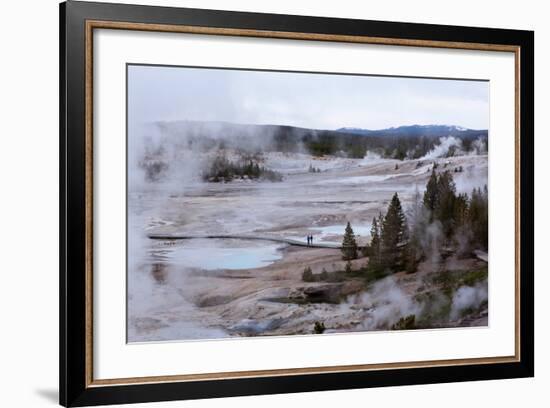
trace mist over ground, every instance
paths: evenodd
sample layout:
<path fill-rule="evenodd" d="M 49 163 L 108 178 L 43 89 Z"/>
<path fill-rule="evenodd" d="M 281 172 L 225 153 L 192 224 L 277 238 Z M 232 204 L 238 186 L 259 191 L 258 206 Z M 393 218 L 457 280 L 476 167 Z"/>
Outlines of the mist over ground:
<path fill-rule="evenodd" d="M 128 195 L 128 341 L 179 340 L 230 337 L 481 326 L 488 325 L 488 277 L 485 224 L 487 199 L 488 137 L 486 104 L 487 84 L 367 77 L 332 76 L 328 82 L 320 75 L 290 74 L 230 71 L 166 69 L 129 68 Z M 403 107 L 431 99 L 430 121 L 422 121 L 416 107 L 405 117 L 390 106 L 397 96 L 403 96 Z M 330 124 L 318 107 L 321 81 L 333 97 L 322 101 L 331 109 Z M 395 118 L 390 127 L 371 120 L 373 111 Z M 361 91 L 361 99 L 381 97 L 380 105 L 356 104 Z M 435 194 L 438 198 L 434 208 L 426 197 Z M 399 227 L 398 233 L 391 239 L 388 230 Z"/>

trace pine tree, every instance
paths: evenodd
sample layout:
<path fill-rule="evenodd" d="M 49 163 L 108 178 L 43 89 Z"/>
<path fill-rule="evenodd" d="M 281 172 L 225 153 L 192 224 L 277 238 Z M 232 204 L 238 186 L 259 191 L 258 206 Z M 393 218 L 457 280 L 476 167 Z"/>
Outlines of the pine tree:
<path fill-rule="evenodd" d="M 368 247 L 368 254 L 369 258 L 368 263 L 366 269 L 368 275 L 375 276 L 382 270 L 381 261 L 381 244 L 380 231 L 378 219 L 374 217 L 372 222 L 371 231 L 371 239 L 370 244 Z"/>
<path fill-rule="evenodd" d="M 350 260 L 357 259 L 358 255 L 357 250 L 357 245 L 354 233 L 352 228 L 350 222 L 348 222 L 346 227 L 341 250 L 343 255 L 343 260 Z"/>
<path fill-rule="evenodd" d="M 437 174 L 435 171 L 435 165 L 434 167 L 429 180 L 426 186 L 426 189 L 424 193 L 423 202 L 425 208 L 430 211 L 430 218 L 433 219 L 433 213 L 437 205 L 438 197 L 438 179 Z"/>
<path fill-rule="evenodd" d="M 489 202 L 488 187 L 485 185 L 482 192 L 483 208 L 482 214 L 483 216 L 480 222 L 480 236 L 479 234 L 480 241 L 485 249 L 488 250 L 488 222 L 489 210 L 488 206 Z"/>
<path fill-rule="evenodd" d="M 455 213 L 454 217 L 455 221 L 454 233 L 453 238 L 453 242 L 456 246 L 456 252 L 458 256 L 462 257 L 466 255 L 467 257 L 471 252 L 471 245 L 473 236 L 472 229 L 469 222 L 469 213 L 470 201 L 466 193 L 457 195 L 455 202 Z"/>
<path fill-rule="evenodd" d="M 408 230 L 406 219 L 397 193 L 395 193 L 391 201 L 384 219 L 381 235 L 382 261 L 383 265 L 391 270 L 395 270 L 402 266 L 402 246 L 407 238 Z"/>
<path fill-rule="evenodd" d="M 404 254 L 405 268 L 408 273 L 416 272 L 418 264 L 424 255 L 422 245 L 422 237 L 426 229 L 427 219 L 426 210 L 422 202 L 421 195 L 417 187 L 413 198 L 413 202 L 408 214 L 410 230 L 408 244 L 406 248 L 406 253 Z"/>
<path fill-rule="evenodd" d="M 261 174 L 261 170 L 259 164 L 257 163 L 255 163 L 253 167 L 253 172 L 254 178 L 259 178 Z"/>
<path fill-rule="evenodd" d="M 314 277 L 312 271 L 312 270 L 309 266 L 305 268 L 302 274 L 302 280 L 305 282 L 312 282 L 314 281 Z"/>
<path fill-rule="evenodd" d="M 455 229 L 456 201 L 456 187 L 452 175 L 448 170 L 439 175 L 437 182 L 437 195 L 436 204 L 434 210 L 434 218 L 439 220 L 442 224 L 444 233 L 447 239 L 451 237 Z"/>
<path fill-rule="evenodd" d="M 379 224 L 376 217 L 374 217 L 372 222 L 371 231 L 371 240 L 369 248 L 369 255 L 372 260 L 379 262 L 380 256 L 380 233 Z"/>
<path fill-rule="evenodd" d="M 345 272 L 347 275 L 351 275 L 353 272 L 351 261 L 348 260 L 345 267 Z"/>
<path fill-rule="evenodd" d="M 384 221 L 384 217 L 381 211 L 380 213 L 379 211 L 378 222 L 379 233 L 380 237 L 381 237 L 383 233 Z"/>
<path fill-rule="evenodd" d="M 424 195 L 423 200 L 424 207 L 429 211 L 429 222 L 437 220 L 442 223 L 444 235 L 447 239 L 451 238 L 455 230 L 457 223 L 456 217 L 458 212 L 457 205 L 462 206 L 463 202 L 457 203 L 456 187 L 451 172 L 447 170 L 438 175 L 433 169 L 432 173 L 428 181 Z"/>
<path fill-rule="evenodd" d="M 487 186 L 482 190 L 481 188 L 473 190 L 468 213 L 468 219 L 473 236 L 473 240 L 475 245 L 484 249 L 488 249 L 488 193 Z"/>
<path fill-rule="evenodd" d="M 316 321 L 314 324 L 314 333 L 317 334 L 321 334 L 326 330 L 325 326 L 323 322 Z"/>
<path fill-rule="evenodd" d="M 460 194 L 456 197 L 454 210 L 455 212 L 454 217 L 456 226 L 459 227 L 463 226 L 467 223 L 468 207 L 468 195 L 464 193 Z"/>

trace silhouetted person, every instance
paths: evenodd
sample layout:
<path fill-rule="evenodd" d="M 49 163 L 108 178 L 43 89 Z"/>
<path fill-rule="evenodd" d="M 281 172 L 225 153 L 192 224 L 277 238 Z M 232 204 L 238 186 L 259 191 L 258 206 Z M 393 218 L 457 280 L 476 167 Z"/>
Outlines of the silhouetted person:
<path fill-rule="evenodd" d="M 310 238 L 310 243 L 312 246 L 313 242 L 313 235 L 311 235 Z"/>

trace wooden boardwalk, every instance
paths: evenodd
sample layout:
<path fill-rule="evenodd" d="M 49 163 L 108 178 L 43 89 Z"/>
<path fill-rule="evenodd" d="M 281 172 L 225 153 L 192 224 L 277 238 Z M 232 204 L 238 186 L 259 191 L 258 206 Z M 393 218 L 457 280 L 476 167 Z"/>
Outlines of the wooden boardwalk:
<path fill-rule="evenodd" d="M 148 234 L 148 238 L 158 240 L 174 240 L 197 239 L 232 239 L 255 240 L 262 240 L 283 243 L 294 246 L 314 248 L 320 248 L 341 249 L 342 245 L 338 243 L 328 242 L 314 242 L 308 245 L 306 238 L 302 241 L 296 239 L 281 237 L 266 235 L 236 234 L 212 234 L 198 235 L 180 234 L 174 233 L 176 234 Z"/>

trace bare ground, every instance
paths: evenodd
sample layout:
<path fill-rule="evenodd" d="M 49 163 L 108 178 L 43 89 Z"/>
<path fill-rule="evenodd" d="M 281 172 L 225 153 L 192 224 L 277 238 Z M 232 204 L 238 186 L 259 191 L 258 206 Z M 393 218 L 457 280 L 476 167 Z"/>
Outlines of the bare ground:
<path fill-rule="evenodd" d="M 129 341 L 168 340 L 236 336 L 310 334 L 316 321 L 323 322 L 328 332 L 387 329 L 400 318 L 410 314 L 420 315 L 427 306 L 452 310 L 456 287 L 446 288 L 456 284 L 435 279 L 443 272 L 460 275 L 487 266 L 477 258 L 461 259 L 452 256 L 441 264 L 422 263 L 416 274 L 397 273 L 378 284 L 367 284 L 363 278 L 348 278 L 343 282 L 302 282 L 302 272 L 307 265 L 315 273 L 341 271 L 346 266 L 338 249 L 286 247 L 280 249 L 281 258 L 264 267 L 202 270 L 166 261 L 164 255 L 173 249 L 156 246 L 146 239 L 130 244 L 129 293 Z M 365 163 L 346 159 L 334 169 L 325 163 L 326 171 L 316 174 L 292 171 L 282 183 L 263 183 L 193 184 L 182 190 L 173 187 L 133 193 L 129 198 L 131 228 L 135 226 L 138 234 L 155 233 L 266 233 L 301 239 L 313 232 L 312 228 L 343 224 L 349 220 L 354 225 L 370 226 L 372 218 L 384 210 L 391 195 L 397 190 L 406 208 L 416 188 L 422 189 L 428 177 L 433 160 L 400 162 L 397 170 L 393 159 Z M 441 169 L 463 166 L 465 171 L 455 177 L 458 190 L 468 192 L 486 182 L 487 156 L 466 156 L 438 160 Z M 432 327 L 487 326 L 487 308 L 482 304 L 466 313 L 442 319 L 433 311 Z M 322 234 L 315 230 L 315 241 L 341 242 L 341 235 Z M 352 262 L 353 269 L 358 270 L 368 262 L 367 257 Z M 368 236 L 357 237 L 360 245 L 368 242 Z M 444 289 L 451 293 L 440 296 Z"/>

